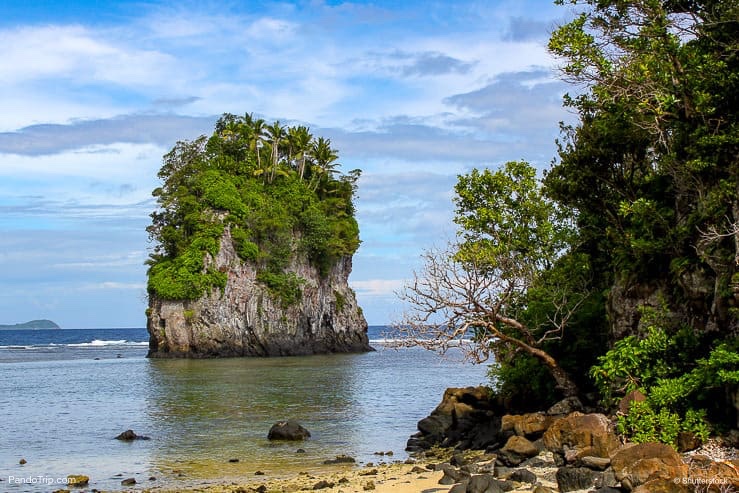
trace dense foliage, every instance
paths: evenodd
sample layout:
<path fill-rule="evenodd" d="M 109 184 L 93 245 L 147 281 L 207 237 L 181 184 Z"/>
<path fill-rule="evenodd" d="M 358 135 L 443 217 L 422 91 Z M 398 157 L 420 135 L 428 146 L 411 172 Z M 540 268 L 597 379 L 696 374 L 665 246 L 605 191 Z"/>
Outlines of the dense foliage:
<path fill-rule="evenodd" d="M 673 444 L 679 431 L 690 430 L 703 437 L 707 432 L 703 415 L 718 423 L 734 424 L 737 415 L 728 396 L 737 391 L 739 318 L 737 314 L 739 225 L 739 6 L 736 2 L 601 1 L 563 1 L 581 10 L 574 20 L 554 31 L 548 47 L 563 60 L 563 77 L 579 86 L 577 95 L 564 100 L 581 117 L 578 125 L 562 127 L 559 158 L 545 176 L 544 192 L 561 206 L 574 211 L 578 233 L 559 263 L 575 258 L 589 269 L 588 297 L 568 325 L 568 331 L 561 344 L 545 347 L 573 375 L 590 374 L 604 406 L 610 407 L 631 390 L 641 390 L 647 399 L 621 418 L 621 432 L 638 441 L 658 439 Z M 520 400 L 555 399 L 547 372 L 538 371 L 535 359 L 502 358 L 496 372 L 503 390 Z M 545 303 L 552 284 L 544 281 L 538 290 L 528 290 L 522 321 L 551 316 L 556 307 Z M 625 333 L 613 329 L 624 310 L 632 310 L 614 289 L 652 306 L 642 306 Z M 656 308 L 650 293 L 660 296 L 662 305 Z M 561 267 L 554 264 L 551 276 Z"/>
<path fill-rule="evenodd" d="M 198 298 L 211 289 L 226 286 L 226 274 L 211 267 L 206 260 L 217 255 L 224 232 L 228 229 L 237 253 L 242 260 L 254 263 L 258 269 L 257 279 L 286 304 L 298 301 L 303 280 L 286 269 L 296 254 L 304 254 L 323 276 L 341 256 L 353 254 L 359 246 L 358 228 L 354 215 L 353 200 L 359 171 L 355 170 L 346 175 L 338 174 L 338 155 L 327 138 L 314 138 L 305 126 L 286 127 L 277 122 L 269 125 L 249 114 L 242 117 L 226 114 L 219 119 L 211 136 L 180 142 L 165 156 L 159 175 L 163 185 L 152 192 L 160 207 L 151 214 L 152 224 L 146 229 L 155 245 L 149 260 L 148 292 L 164 299 L 189 300 Z"/>
<path fill-rule="evenodd" d="M 658 325 L 645 307 L 627 336 L 598 351 L 604 355 L 592 373 L 606 405 L 635 387 L 647 395 L 647 404 L 641 405 L 642 424 L 669 414 L 692 423 L 705 407 L 712 418 L 730 423 L 737 418 L 727 397 L 736 388 L 738 318 L 737 309 L 737 273 L 739 248 L 739 5 L 735 2 L 697 1 L 567 1 L 583 8 L 577 19 L 553 32 L 549 49 L 564 60 L 563 77 L 584 87 L 577 97 L 566 97 L 566 104 L 579 113 L 580 124 L 563 128 L 559 159 L 545 178 L 545 188 L 552 198 L 576 211 L 580 241 L 576 250 L 586 255 L 600 283 L 598 287 L 659 293 L 662 303 Z M 606 327 L 606 311 L 604 306 L 599 327 Z M 609 304 L 624 302 L 609 296 Z M 645 427 L 635 426 L 632 435 Z"/>
<path fill-rule="evenodd" d="M 739 122 L 739 3 L 718 1 L 618 0 L 557 0 L 577 12 L 573 20 L 554 31 L 548 47 L 562 62 L 562 77 L 577 87 L 564 101 L 579 117 L 578 124 L 562 127 L 558 156 L 540 184 L 523 163 L 507 163 L 496 173 L 475 171 L 460 177 L 457 189 L 459 240 L 446 261 L 432 257 L 405 297 L 419 313 L 414 319 L 419 326 L 444 310 L 455 315 L 439 326 L 459 337 L 460 328 L 472 328 L 478 342 L 497 356 L 493 373 L 496 389 L 513 407 L 543 407 L 564 394 L 560 374 L 568 375 L 582 398 L 592 394 L 609 410 L 631 390 L 640 390 L 646 398 L 621 419 L 621 432 L 635 440 L 660 440 L 673 444 L 678 432 L 688 430 L 704 438 L 709 429 L 704 417 L 716 425 L 736 426 L 739 374 Z"/>
<path fill-rule="evenodd" d="M 632 335 L 617 341 L 612 349 L 599 358 L 599 364 L 592 367 L 591 372 L 604 403 L 613 406 L 617 404 L 620 396 L 639 390 L 645 397 L 645 401 L 631 402 L 628 412 L 619 416 L 619 430 L 635 442 L 660 441 L 676 446 L 679 431 L 690 431 L 705 440 L 710 430 L 706 420 L 706 407 L 713 406 L 712 412 L 722 410 L 724 415 L 710 416 L 717 422 L 726 421 L 729 408 L 716 409 L 715 402 L 720 401 L 725 388 L 739 384 L 739 341 L 723 342 L 715 346 L 708 355 L 703 353 L 698 334 L 690 327 L 684 326 L 672 335 L 668 335 L 670 324 L 666 305 L 658 309 L 643 306 L 643 322 L 647 332 L 642 338 Z"/>

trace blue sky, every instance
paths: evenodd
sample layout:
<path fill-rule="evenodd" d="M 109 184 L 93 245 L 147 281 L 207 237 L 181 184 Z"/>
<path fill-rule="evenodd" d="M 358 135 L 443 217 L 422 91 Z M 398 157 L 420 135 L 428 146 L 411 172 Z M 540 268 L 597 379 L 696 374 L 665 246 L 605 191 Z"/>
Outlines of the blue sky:
<path fill-rule="evenodd" d="M 262 118 L 310 126 L 314 134 L 331 138 L 345 170 L 362 168 L 357 205 L 362 242 L 350 279 L 370 324 L 384 324 L 398 317 L 403 308 L 394 294 L 412 274 L 421 252 L 453 236 L 453 187 L 457 175 L 476 167 L 495 167 L 510 159 L 525 159 L 544 169 L 554 156 L 559 121 L 573 119 L 561 106 L 561 97 L 569 88 L 558 80 L 545 46 L 550 31 L 570 14 L 549 1 L 351 2 L 327 1 L 283 2 L 261 1 L 65 1 L 4 0 L 0 5 L 0 230 L 0 324 L 48 317 L 66 328 L 144 326 L 146 260 L 150 247 L 145 230 L 155 204 L 150 195 L 162 157 L 176 141 L 210 133 L 219 114 L 253 112 Z"/>

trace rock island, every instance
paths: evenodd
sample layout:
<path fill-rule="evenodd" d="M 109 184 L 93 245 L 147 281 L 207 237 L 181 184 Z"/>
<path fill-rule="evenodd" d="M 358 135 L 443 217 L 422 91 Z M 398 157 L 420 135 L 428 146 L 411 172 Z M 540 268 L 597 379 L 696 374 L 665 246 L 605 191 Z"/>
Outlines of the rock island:
<path fill-rule="evenodd" d="M 149 260 L 147 325 L 150 336 L 149 357 L 191 357 L 272 356 L 369 351 L 367 324 L 348 281 L 353 255 L 360 243 L 353 202 L 359 170 L 343 174 L 338 171 L 338 155 L 327 138 L 314 138 L 306 126 L 286 127 L 277 122 L 269 125 L 249 114 L 242 117 L 226 114 L 217 123 L 213 135 L 179 143 L 165 156 L 159 175 L 163 185 L 153 191 L 159 205 L 147 230 L 155 245 Z"/>

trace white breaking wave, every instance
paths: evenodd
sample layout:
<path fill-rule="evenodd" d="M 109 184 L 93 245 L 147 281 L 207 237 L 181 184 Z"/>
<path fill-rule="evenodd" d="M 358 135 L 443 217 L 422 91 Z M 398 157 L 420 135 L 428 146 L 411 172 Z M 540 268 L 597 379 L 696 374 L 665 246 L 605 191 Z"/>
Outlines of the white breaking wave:
<path fill-rule="evenodd" d="M 408 341 L 408 339 L 398 338 L 386 338 L 382 339 L 369 339 L 369 344 L 377 344 L 379 345 L 386 344 L 386 345 L 403 343 L 404 341 Z M 459 340 L 455 340 L 449 341 L 445 344 L 449 347 L 456 347 L 471 344 L 473 341 L 470 339 L 461 339 Z M 414 344 L 419 346 L 421 345 L 420 341 Z"/>
<path fill-rule="evenodd" d="M 96 339 L 91 342 L 87 343 L 68 344 L 67 347 L 94 347 L 117 346 L 144 346 L 150 344 L 147 342 L 132 342 L 125 340 L 98 340 Z"/>
<path fill-rule="evenodd" d="M 141 347 L 148 346 L 150 342 L 144 341 L 112 340 L 98 340 L 96 339 L 91 342 L 81 343 L 72 343 L 68 344 L 52 343 L 32 345 L 0 345 L 0 350 L 28 350 L 51 349 L 56 350 L 66 348 L 92 348 L 119 347 Z"/>

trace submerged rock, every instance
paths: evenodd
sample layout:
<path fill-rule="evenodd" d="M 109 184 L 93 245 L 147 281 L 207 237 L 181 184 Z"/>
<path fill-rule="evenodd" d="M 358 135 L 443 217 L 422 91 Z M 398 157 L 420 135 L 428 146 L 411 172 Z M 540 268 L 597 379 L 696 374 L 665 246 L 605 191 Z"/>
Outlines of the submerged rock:
<path fill-rule="evenodd" d="M 150 437 L 141 435 L 137 435 L 134 431 L 129 429 L 116 436 L 115 439 L 123 441 L 144 440 L 150 440 Z"/>
<path fill-rule="evenodd" d="M 73 486 L 79 487 L 88 485 L 90 480 L 89 476 L 83 475 L 67 475 L 67 484 Z"/>
<path fill-rule="evenodd" d="M 286 421 L 280 421 L 274 424 L 270 429 L 268 433 L 268 440 L 281 440 L 294 441 L 305 440 L 311 436 L 310 432 L 297 422 L 290 420 Z"/>
<path fill-rule="evenodd" d="M 345 455 L 338 455 L 334 459 L 330 459 L 323 461 L 323 464 L 329 465 L 330 464 L 351 464 L 356 463 L 356 459 L 352 457 Z"/>

